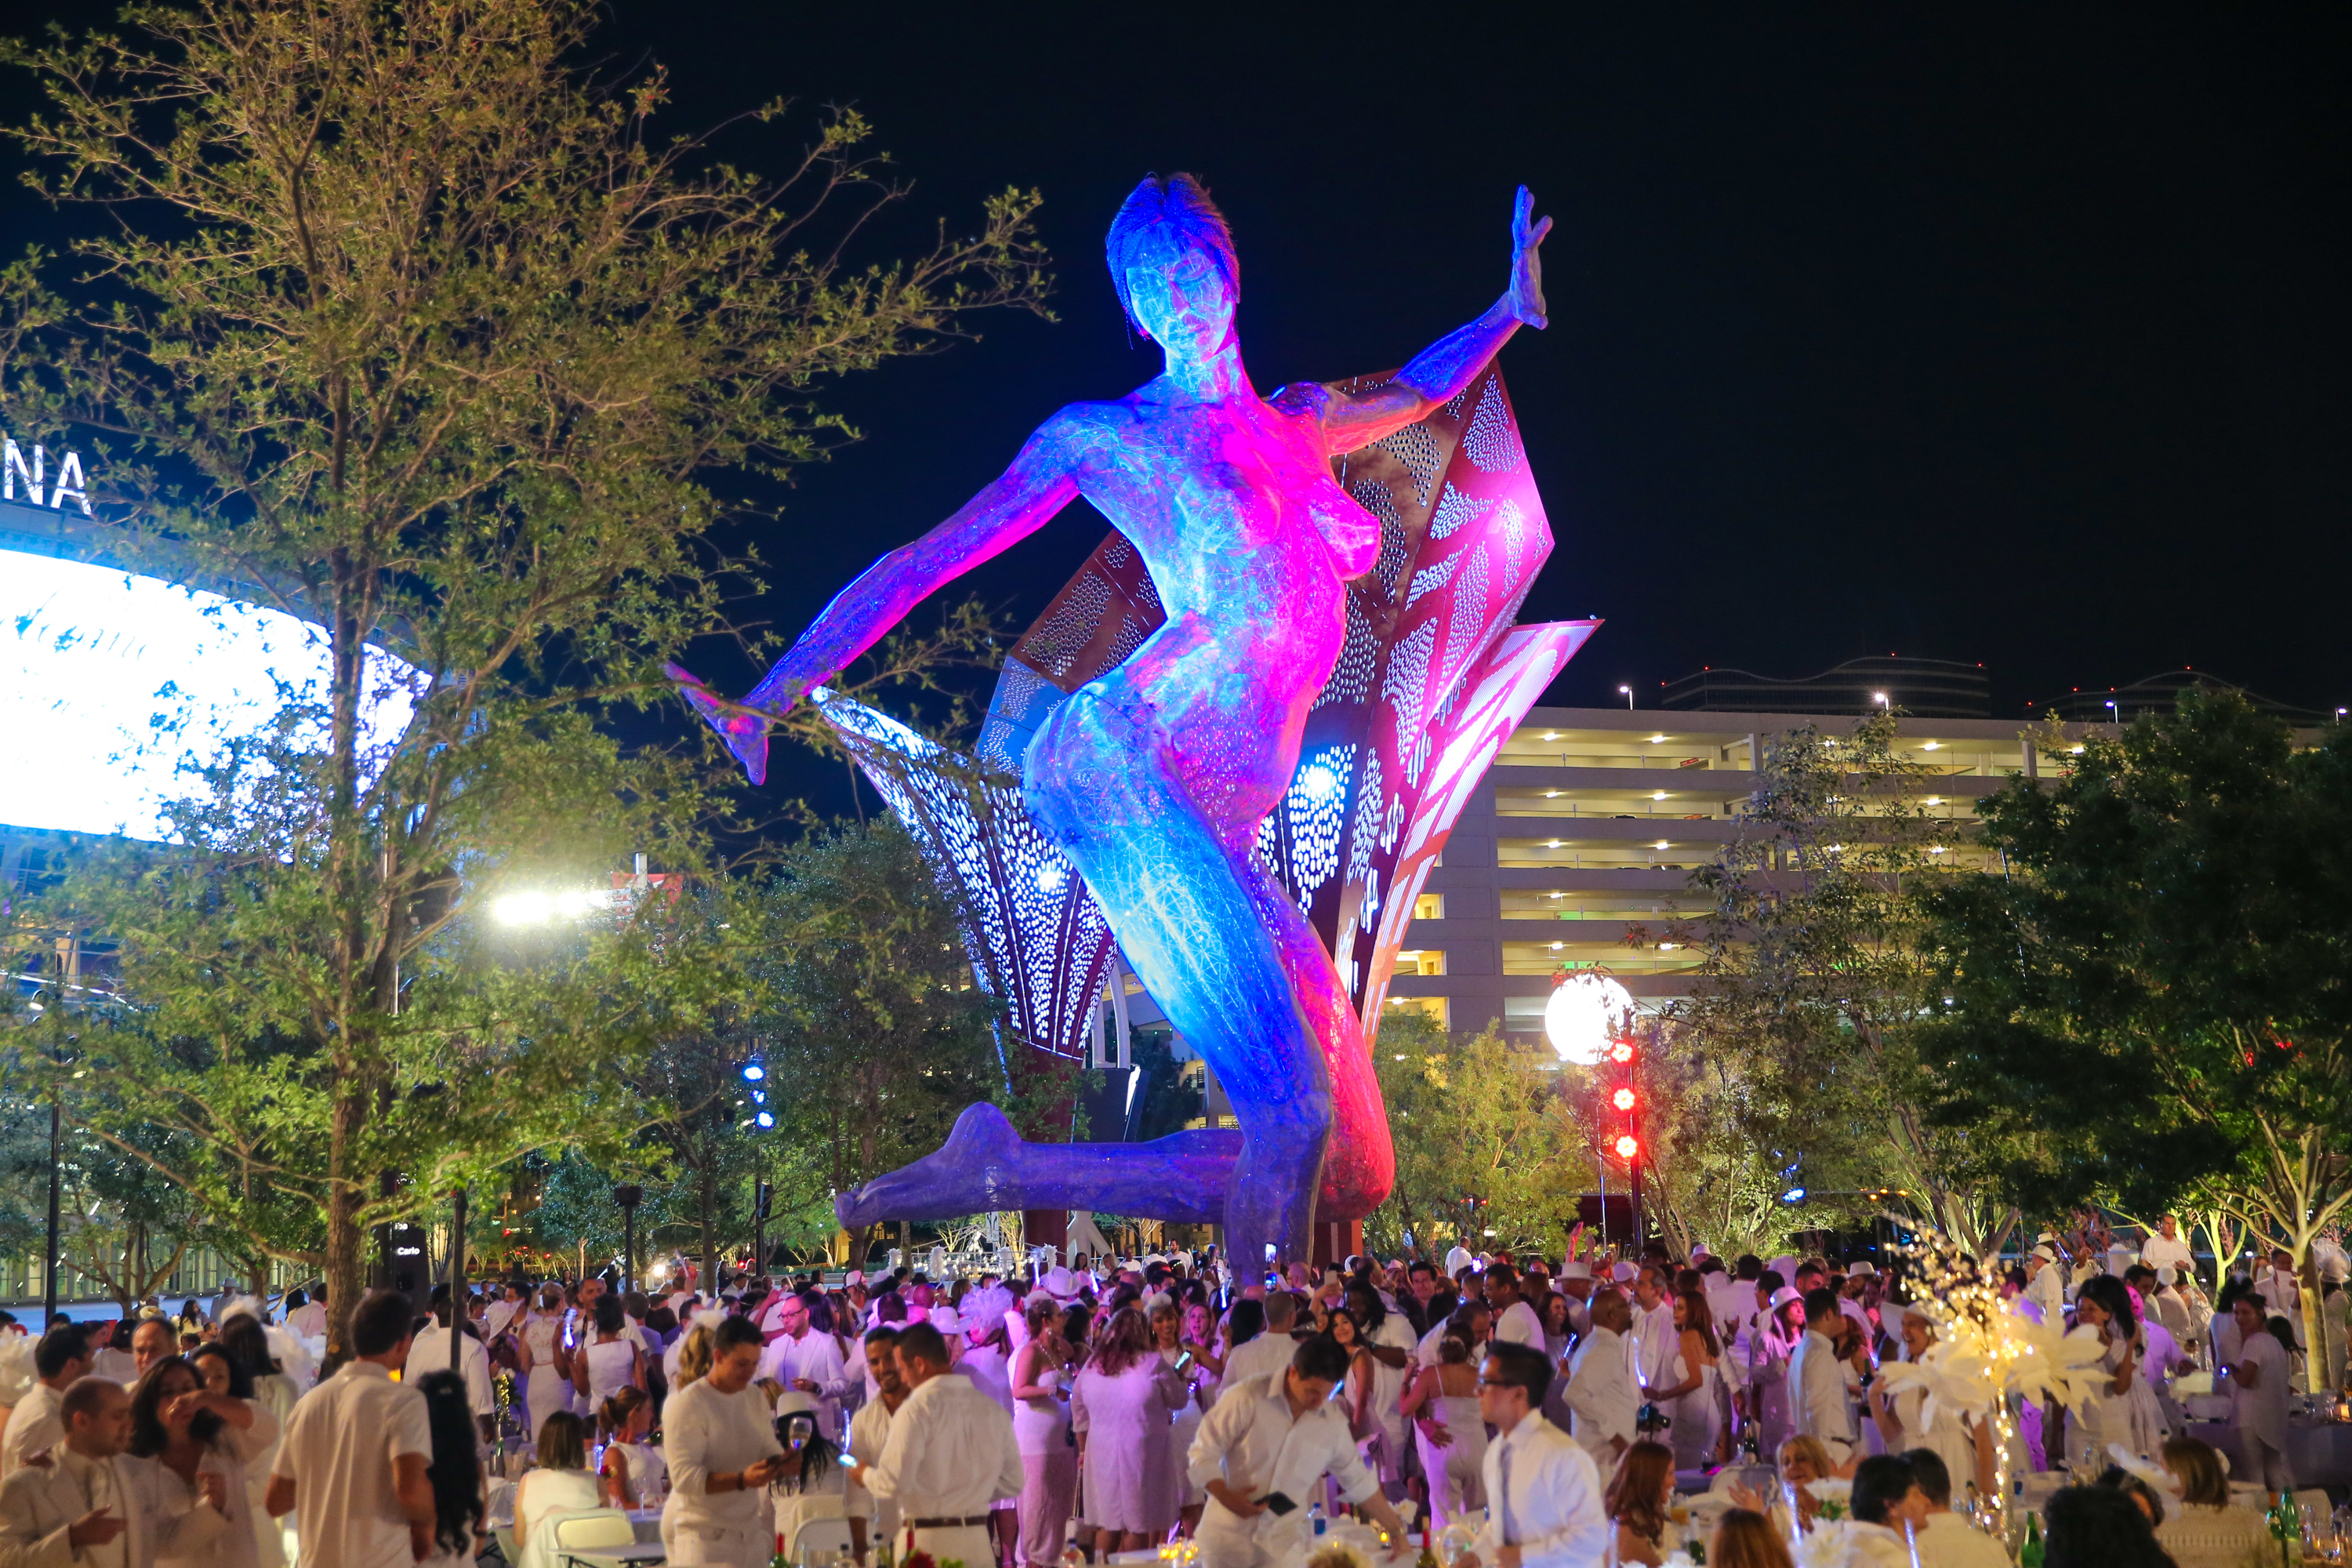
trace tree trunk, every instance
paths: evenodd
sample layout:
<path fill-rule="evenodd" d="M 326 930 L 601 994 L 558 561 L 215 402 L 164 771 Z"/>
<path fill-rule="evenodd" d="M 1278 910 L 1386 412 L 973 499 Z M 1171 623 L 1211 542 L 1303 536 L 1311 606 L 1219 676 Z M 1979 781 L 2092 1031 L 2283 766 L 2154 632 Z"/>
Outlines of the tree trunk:
<path fill-rule="evenodd" d="M 697 1189 L 703 1265 L 709 1289 L 714 1299 L 719 1287 L 719 1258 L 716 1236 L 716 1214 L 717 1201 L 715 1170 L 707 1163 L 698 1176 Z"/>
<path fill-rule="evenodd" d="M 338 1359 L 348 1357 L 347 1320 L 362 1296 L 364 1236 L 359 1221 L 362 1198 L 357 1177 L 352 1170 L 352 1153 L 365 1118 L 370 1088 L 346 1074 L 339 1087 L 331 1135 L 324 1284 L 329 1357 Z"/>

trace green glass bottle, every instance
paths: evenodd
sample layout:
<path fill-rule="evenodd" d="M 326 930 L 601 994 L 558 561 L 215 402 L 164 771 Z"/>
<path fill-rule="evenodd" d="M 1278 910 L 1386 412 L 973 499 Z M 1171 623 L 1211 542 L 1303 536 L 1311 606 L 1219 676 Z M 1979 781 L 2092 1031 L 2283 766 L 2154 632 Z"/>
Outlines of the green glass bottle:
<path fill-rule="evenodd" d="M 2039 1529 L 2038 1517 L 2029 1512 L 2027 1516 L 2026 1538 L 2019 1552 L 2019 1568 L 2043 1568 L 2044 1550 Z"/>

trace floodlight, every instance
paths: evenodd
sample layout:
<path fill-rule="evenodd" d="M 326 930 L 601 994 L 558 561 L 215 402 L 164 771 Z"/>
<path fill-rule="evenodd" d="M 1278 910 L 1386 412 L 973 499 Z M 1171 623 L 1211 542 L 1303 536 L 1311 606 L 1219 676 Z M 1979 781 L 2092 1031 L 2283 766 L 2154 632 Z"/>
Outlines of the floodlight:
<path fill-rule="evenodd" d="M 1600 1063 L 1612 1037 L 1630 1028 L 1634 1004 L 1630 993 L 1617 981 L 1588 973 L 1571 975 L 1554 989 L 1545 1009 L 1545 1030 L 1549 1042 L 1561 1060 L 1586 1067 Z"/>

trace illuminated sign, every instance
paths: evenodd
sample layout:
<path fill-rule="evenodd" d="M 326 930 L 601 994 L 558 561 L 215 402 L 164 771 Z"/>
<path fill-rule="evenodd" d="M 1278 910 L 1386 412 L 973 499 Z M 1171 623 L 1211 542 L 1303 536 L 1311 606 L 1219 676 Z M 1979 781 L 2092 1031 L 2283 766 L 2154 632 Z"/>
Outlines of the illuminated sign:
<path fill-rule="evenodd" d="M 82 516 L 93 515 L 82 463 L 78 453 L 68 448 L 60 455 L 53 477 L 49 471 L 47 452 L 39 443 L 32 446 L 28 463 L 24 448 L 13 438 L 0 442 L 0 499 L 55 510 L 62 510 L 69 500 L 78 505 Z"/>
<path fill-rule="evenodd" d="M 290 703 L 323 700 L 330 683 L 326 634 L 293 616 L 114 568 L 11 549 L 0 541 L 0 825 L 166 839 L 162 803 L 198 793 L 202 783 L 186 770 L 217 757 L 229 739 L 261 731 Z M 421 679 L 403 661 L 371 647 L 362 707 L 362 748 L 386 747 L 405 730 Z M 56 480 L 79 472 L 69 453 Z M 5 454 L 13 480 L 17 449 L 11 442 Z"/>

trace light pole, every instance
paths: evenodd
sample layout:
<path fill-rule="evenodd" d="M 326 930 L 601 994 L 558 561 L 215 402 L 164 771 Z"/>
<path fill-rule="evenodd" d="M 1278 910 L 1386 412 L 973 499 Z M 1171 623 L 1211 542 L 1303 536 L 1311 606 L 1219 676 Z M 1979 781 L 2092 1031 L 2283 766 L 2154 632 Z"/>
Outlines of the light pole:
<path fill-rule="evenodd" d="M 643 1197 L 642 1186 L 631 1184 L 617 1186 L 613 1191 L 613 1199 L 624 1211 L 625 1227 L 624 1273 L 620 1293 L 625 1296 L 634 1289 L 635 1239 L 635 1213 Z"/>
<path fill-rule="evenodd" d="M 448 1268 L 450 1304 L 450 1371 L 463 1378 L 462 1353 L 464 1331 L 468 1317 L 465 1310 L 466 1277 L 465 1256 L 467 1212 L 467 1192 L 462 1186 L 453 1190 L 452 1242 Z"/>
<path fill-rule="evenodd" d="M 1620 685 L 1617 689 L 1620 693 L 1625 697 L 1628 710 L 1633 710 L 1634 707 L 1633 691 L 1630 685 Z"/>

